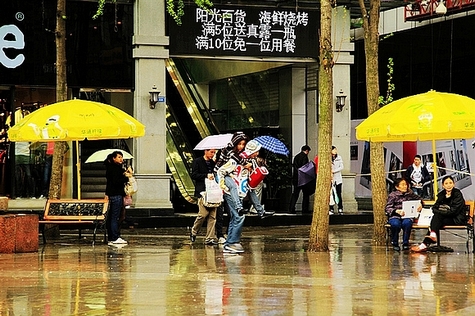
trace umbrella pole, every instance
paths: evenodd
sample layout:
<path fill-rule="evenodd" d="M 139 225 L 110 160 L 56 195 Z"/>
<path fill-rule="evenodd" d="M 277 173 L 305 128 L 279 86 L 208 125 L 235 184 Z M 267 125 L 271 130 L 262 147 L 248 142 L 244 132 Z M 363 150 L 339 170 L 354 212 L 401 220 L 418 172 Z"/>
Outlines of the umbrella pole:
<path fill-rule="evenodd" d="M 79 141 L 75 141 L 76 143 L 76 148 L 77 162 L 76 167 L 77 165 L 77 182 L 78 196 L 78 200 L 82 199 L 81 198 L 81 192 L 80 187 L 81 181 L 80 176 L 81 178 L 80 171 L 80 166 L 79 149 Z"/>
<path fill-rule="evenodd" d="M 437 169 L 436 145 L 435 139 L 433 139 L 432 142 L 433 161 L 434 182 L 433 188 L 434 190 L 434 201 L 438 193 L 438 180 L 437 173 L 438 175 Z"/>

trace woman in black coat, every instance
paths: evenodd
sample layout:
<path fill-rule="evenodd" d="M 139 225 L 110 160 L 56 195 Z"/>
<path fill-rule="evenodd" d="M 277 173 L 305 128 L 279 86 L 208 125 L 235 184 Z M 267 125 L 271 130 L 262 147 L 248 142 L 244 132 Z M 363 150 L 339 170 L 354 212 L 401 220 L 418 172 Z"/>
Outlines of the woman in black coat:
<path fill-rule="evenodd" d="M 123 167 L 123 154 L 119 151 L 115 151 L 109 155 L 105 161 L 107 182 L 106 187 L 106 198 L 109 202 L 109 209 L 107 215 L 106 223 L 108 238 L 108 244 L 110 245 L 127 244 L 127 242 L 120 237 L 120 216 L 123 206 L 124 208 L 123 201 L 125 194 L 124 186 L 132 175 L 131 170 L 125 171 Z"/>
<path fill-rule="evenodd" d="M 432 208 L 433 215 L 429 229 L 429 234 L 425 237 L 423 242 L 420 245 L 412 247 L 411 250 L 415 252 L 426 252 L 429 244 L 436 243 L 441 229 L 445 226 L 456 225 L 454 226 L 465 225 L 467 221 L 465 201 L 462 192 L 458 189 L 454 187 L 455 183 L 453 178 L 449 176 L 444 177 L 442 182 L 443 190 L 437 195 L 437 199 Z"/>

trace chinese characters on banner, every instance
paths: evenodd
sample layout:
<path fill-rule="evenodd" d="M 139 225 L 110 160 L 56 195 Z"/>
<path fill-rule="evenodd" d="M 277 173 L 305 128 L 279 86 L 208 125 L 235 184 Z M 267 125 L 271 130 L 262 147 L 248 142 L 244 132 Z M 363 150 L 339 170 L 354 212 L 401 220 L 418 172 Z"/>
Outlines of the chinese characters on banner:
<path fill-rule="evenodd" d="M 304 28 L 308 26 L 309 22 L 309 15 L 305 12 L 299 12 L 272 10 L 259 10 L 257 20 L 249 20 L 248 16 L 245 10 L 241 9 L 213 9 L 209 11 L 197 8 L 195 22 L 200 24 L 202 33 L 195 37 L 195 47 L 200 51 L 246 52 L 250 47 L 257 48 L 260 53 L 283 53 L 292 54 L 296 52 L 297 28 Z"/>

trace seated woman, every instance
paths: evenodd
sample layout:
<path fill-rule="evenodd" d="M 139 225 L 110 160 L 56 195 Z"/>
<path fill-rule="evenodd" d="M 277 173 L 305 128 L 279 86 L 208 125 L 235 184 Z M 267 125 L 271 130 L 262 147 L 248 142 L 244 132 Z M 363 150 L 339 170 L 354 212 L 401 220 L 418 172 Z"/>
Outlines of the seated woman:
<path fill-rule="evenodd" d="M 433 216 L 430 225 L 428 233 L 420 245 L 411 247 L 411 251 L 416 252 L 426 252 L 429 244 L 436 243 L 440 231 L 444 226 L 451 225 L 465 225 L 467 221 L 465 202 L 462 192 L 458 189 L 454 187 L 454 179 L 450 176 L 444 177 L 442 182 L 443 190 L 438 195 L 435 203 L 432 208 Z"/>
<path fill-rule="evenodd" d="M 409 250 L 409 240 L 413 222 L 413 218 L 402 218 L 405 214 L 402 208 L 403 201 L 416 200 L 421 200 L 421 203 L 416 211 L 420 212 L 422 208 L 422 201 L 420 197 L 412 192 L 409 188 L 409 185 L 406 179 L 401 178 L 397 178 L 394 182 L 396 190 L 392 192 L 388 195 L 388 200 L 385 209 L 386 213 L 389 218 L 388 222 L 391 226 L 391 241 L 394 251 L 400 251 L 399 242 L 399 232 L 403 229 L 403 250 Z"/>

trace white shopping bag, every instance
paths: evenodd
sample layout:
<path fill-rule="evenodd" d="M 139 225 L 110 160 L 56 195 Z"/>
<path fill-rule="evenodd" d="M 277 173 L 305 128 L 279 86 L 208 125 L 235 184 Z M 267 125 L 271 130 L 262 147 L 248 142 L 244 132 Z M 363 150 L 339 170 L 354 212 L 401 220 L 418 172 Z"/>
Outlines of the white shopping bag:
<path fill-rule="evenodd" d="M 210 180 L 206 178 L 205 181 L 206 193 L 204 197 L 204 200 L 205 204 L 218 204 L 222 202 L 223 200 L 223 194 L 222 190 L 219 185 L 215 180 Z"/>

